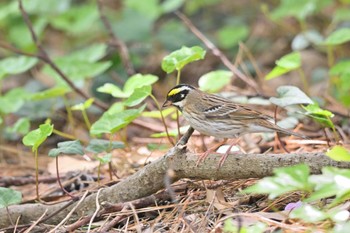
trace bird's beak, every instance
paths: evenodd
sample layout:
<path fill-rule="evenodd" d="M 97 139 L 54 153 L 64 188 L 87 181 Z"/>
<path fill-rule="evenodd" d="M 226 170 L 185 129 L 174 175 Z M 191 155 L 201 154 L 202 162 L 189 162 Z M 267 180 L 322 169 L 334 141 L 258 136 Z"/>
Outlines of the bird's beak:
<path fill-rule="evenodd" d="M 171 106 L 172 102 L 168 100 L 167 100 L 163 103 L 162 108 L 165 108 Z"/>

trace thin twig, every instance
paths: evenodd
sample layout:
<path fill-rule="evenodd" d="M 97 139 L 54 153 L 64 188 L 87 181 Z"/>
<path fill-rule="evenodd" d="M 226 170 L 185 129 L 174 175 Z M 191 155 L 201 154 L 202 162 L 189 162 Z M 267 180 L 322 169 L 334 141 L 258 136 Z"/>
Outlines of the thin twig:
<path fill-rule="evenodd" d="M 250 79 L 247 77 L 233 65 L 227 57 L 209 40 L 203 33 L 198 30 L 190 20 L 190 19 L 180 12 L 177 11 L 175 14 L 179 17 L 192 32 L 192 33 L 204 43 L 208 49 L 210 49 L 214 55 L 220 58 L 220 59 L 227 68 L 235 75 L 249 86 L 252 88 L 259 94 L 261 93 L 260 87 L 253 81 L 255 80 Z"/>
<path fill-rule="evenodd" d="M 97 0 L 97 4 L 100 17 L 102 22 L 104 26 L 107 31 L 111 41 L 110 42 L 111 45 L 117 47 L 120 53 L 120 57 L 128 75 L 131 75 L 135 74 L 135 70 L 132 63 L 131 63 L 128 49 L 124 42 L 117 37 L 113 31 L 111 24 L 104 13 L 103 8 L 102 0 Z"/>
<path fill-rule="evenodd" d="M 88 191 L 87 190 L 79 201 L 74 207 L 67 215 L 60 223 L 56 225 L 56 227 L 52 229 L 49 233 L 53 233 L 67 221 L 78 207 L 85 199 L 87 195 L 90 192 Z"/>
<path fill-rule="evenodd" d="M 28 233 L 31 232 L 31 231 L 35 226 L 39 224 L 46 214 L 48 210 L 47 208 L 44 213 L 40 216 L 40 218 L 33 223 L 29 228 L 24 231 L 24 233 Z"/>
<path fill-rule="evenodd" d="M 97 214 L 100 210 L 99 197 L 101 190 L 103 190 L 103 188 L 102 188 L 100 189 L 99 189 L 96 195 L 95 201 L 96 205 L 96 209 L 90 220 L 88 227 L 87 233 L 89 233 L 91 229 L 91 224 L 92 226 L 93 221 L 95 218 Z"/>
<path fill-rule="evenodd" d="M 43 47 L 40 43 L 36 34 L 33 28 L 33 26 L 31 20 L 30 20 L 28 15 L 23 6 L 22 1 L 23 0 L 18 0 L 19 2 L 19 8 L 22 15 L 23 19 L 29 30 L 33 41 L 39 51 L 39 55 L 35 56 L 50 66 L 74 91 L 75 92 L 86 100 L 90 98 L 87 94 L 77 87 L 75 85 L 62 71 L 51 59 Z M 109 107 L 102 102 L 97 100 L 95 100 L 93 104 L 103 110 L 107 110 Z"/>

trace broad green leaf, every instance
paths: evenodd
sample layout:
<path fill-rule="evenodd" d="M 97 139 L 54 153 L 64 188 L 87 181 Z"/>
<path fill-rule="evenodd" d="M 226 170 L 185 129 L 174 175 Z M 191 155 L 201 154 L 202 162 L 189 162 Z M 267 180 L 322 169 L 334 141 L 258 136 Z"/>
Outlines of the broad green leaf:
<path fill-rule="evenodd" d="M 119 112 L 112 114 L 108 111 L 104 113 L 100 119 L 98 120 L 92 125 L 90 130 L 90 134 L 95 135 L 105 133 L 113 134 L 123 128 L 129 124 L 141 114 L 144 109 L 146 105 L 144 105 L 137 109 L 130 109 Z"/>
<path fill-rule="evenodd" d="M 59 87 L 55 87 L 48 89 L 44 91 L 39 92 L 32 94 L 31 99 L 34 100 L 42 100 L 52 98 L 60 97 L 64 95 L 68 92 L 71 91 L 66 87 L 61 86 Z"/>
<path fill-rule="evenodd" d="M 200 77 L 198 83 L 199 84 L 199 88 L 203 91 L 214 93 L 219 91 L 224 87 L 229 84 L 233 75 L 231 71 L 222 70 L 218 70 L 216 71 L 212 71 Z"/>
<path fill-rule="evenodd" d="M 72 141 L 68 141 L 60 142 L 57 144 L 57 148 L 52 149 L 50 150 L 48 155 L 51 157 L 57 157 L 60 153 L 65 154 L 76 155 L 74 154 L 84 155 L 83 147 L 82 146 L 79 140 L 76 140 Z"/>
<path fill-rule="evenodd" d="M 222 28 L 218 31 L 218 40 L 220 47 L 224 48 L 225 49 L 229 49 L 233 47 L 238 45 L 238 43 L 246 39 L 249 34 L 249 28 L 245 25 L 229 25 Z"/>
<path fill-rule="evenodd" d="M 98 92 L 109 94 L 113 96 L 113 97 L 120 98 L 126 98 L 129 96 L 123 92 L 119 87 L 114 84 L 110 83 L 105 83 L 104 85 L 98 88 L 97 89 Z"/>
<path fill-rule="evenodd" d="M 344 161 L 349 162 L 350 160 L 350 153 L 347 149 L 342 146 L 336 145 L 330 150 L 326 152 L 326 155 L 330 157 L 332 159 L 336 161 Z"/>
<path fill-rule="evenodd" d="M 334 125 L 330 118 L 331 118 L 335 115 L 333 113 L 327 110 L 324 110 L 319 107 L 318 104 L 314 103 L 316 104 L 310 104 L 307 106 L 302 106 L 306 111 L 304 114 L 311 117 L 321 124 L 322 125 L 326 127 L 334 128 Z"/>
<path fill-rule="evenodd" d="M 266 75 L 265 79 L 268 80 L 275 78 L 282 75 L 283 74 L 296 69 L 300 68 L 301 64 L 301 56 L 299 52 L 293 52 L 284 56 L 280 59 L 276 61 L 276 66 L 271 72 Z"/>
<path fill-rule="evenodd" d="M 102 164 L 106 164 L 110 162 L 111 162 L 112 158 L 112 154 L 110 153 L 105 154 L 104 156 L 100 157 L 96 156 L 96 159 L 99 160 L 100 163 Z"/>
<path fill-rule="evenodd" d="M 32 147 L 32 151 L 36 151 L 41 144 L 45 141 L 47 137 L 51 135 L 53 131 L 53 125 L 47 123 L 39 125 L 39 128 L 29 132 L 28 134 L 23 137 L 22 141 L 25 146 L 29 146 Z"/>
<path fill-rule="evenodd" d="M 92 139 L 86 148 L 87 151 L 92 152 L 98 154 L 96 153 L 106 152 L 110 151 L 114 149 L 120 149 L 125 147 L 125 145 L 123 142 L 117 141 L 112 141 L 101 139 Z"/>
<path fill-rule="evenodd" d="M 162 13 L 162 9 L 159 3 L 159 0 L 149 0 L 145 1 L 133 0 L 125 0 L 124 2 L 127 7 L 136 11 L 144 15 L 148 18 L 152 20 L 156 20 L 161 14 Z"/>
<path fill-rule="evenodd" d="M 279 87 L 278 87 L 276 91 L 277 91 L 278 97 L 272 97 L 268 100 L 272 103 L 283 108 L 290 105 L 299 104 L 313 104 L 314 102 L 302 91 L 297 87 L 293 86 L 281 86 Z"/>
<path fill-rule="evenodd" d="M 350 41 L 350 28 L 340 28 L 329 35 L 326 39 L 323 44 L 330 46 L 339 45 L 347 42 Z"/>
<path fill-rule="evenodd" d="M 152 88 L 151 86 L 142 86 L 144 87 L 136 88 L 134 91 L 131 95 L 124 103 L 126 106 L 131 107 L 135 106 L 139 104 L 144 100 L 151 94 Z"/>
<path fill-rule="evenodd" d="M 128 97 L 133 93 L 136 88 L 139 88 L 145 86 L 149 86 L 153 84 L 158 81 L 158 77 L 154 75 L 148 74 L 142 75 L 144 74 L 136 74 L 132 76 L 131 76 L 126 82 L 123 89 L 124 93 L 128 95 Z"/>
<path fill-rule="evenodd" d="M 24 105 L 25 101 L 29 98 L 31 94 L 26 91 L 22 88 L 14 88 L 6 93 L 5 95 L 1 96 L 0 97 L 0 113 L 4 113 L 5 114 L 17 112 Z"/>
<path fill-rule="evenodd" d="M 320 210 L 308 204 L 305 204 L 301 206 L 301 207 L 293 209 L 290 214 L 289 217 L 292 218 L 297 218 L 302 220 L 306 222 L 316 223 L 317 222 L 324 220 L 328 218 L 327 214 Z"/>
<path fill-rule="evenodd" d="M 123 102 L 115 102 L 107 111 L 108 113 L 112 115 L 125 110 L 125 106 Z"/>
<path fill-rule="evenodd" d="M 3 122 L 3 119 L 0 115 L 0 126 Z"/>
<path fill-rule="evenodd" d="M 97 8 L 95 4 L 91 4 L 85 3 L 87 4 L 77 4 L 76 6 L 72 6 L 63 13 L 56 15 L 50 18 L 50 25 L 55 28 L 66 32 L 71 35 L 78 36 L 86 35 L 90 38 L 98 35 L 98 29 L 100 25 L 99 18 L 99 13 Z"/>
<path fill-rule="evenodd" d="M 21 192 L 13 190 L 8 188 L 0 187 L 0 208 L 3 208 L 13 204 L 17 204 L 21 202 L 22 200 L 22 196 Z"/>
<path fill-rule="evenodd" d="M 84 48 L 78 51 L 72 53 L 66 56 L 65 55 L 66 59 L 69 59 L 74 62 L 75 61 L 86 61 L 92 63 L 96 62 L 105 56 L 107 51 L 107 45 L 105 44 L 94 44 L 92 45 Z"/>
<path fill-rule="evenodd" d="M 338 76 L 345 75 L 350 76 L 350 60 L 341 60 L 343 61 L 339 61 L 338 63 L 331 67 L 330 72 L 331 75 L 340 75 Z"/>
<path fill-rule="evenodd" d="M 331 204 L 331 205 L 335 205 L 340 203 L 350 198 L 350 169 L 342 169 L 334 167 L 326 167 L 322 169 L 322 175 L 312 175 L 309 179 L 309 183 L 315 185 L 314 192 L 304 201 L 309 201 L 307 202 L 318 200 L 329 197 L 336 196 Z"/>
<path fill-rule="evenodd" d="M 72 110 L 77 110 L 82 111 L 87 109 L 90 108 L 90 107 L 94 101 L 94 98 L 90 98 L 88 99 L 83 103 L 77 104 L 71 107 Z"/>
<path fill-rule="evenodd" d="M 34 66 L 38 61 L 38 59 L 36 58 L 24 56 L 19 56 L 17 57 L 10 57 L 0 60 L 0 80 L 6 76 L 6 75 L 13 74 L 17 74 L 22 73 L 28 70 Z"/>
<path fill-rule="evenodd" d="M 11 133 L 17 133 L 23 135 L 28 133 L 30 128 L 30 122 L 29 118 L 24 117 L 19 119 L 18 119 L 15 124 L 11 127 L 8 128 L 8 131 Z"/>
<path fill-rule="evenodd" d="M 256 184 L 245 189 L 244 192 L 249 193 L 256 193 L 269 194 L 269 198 L 273 199 L 281 195 L 295 190 L 310 191 L 311 188 L 308 182 L 308 178 L 310 173 L 308 166 L 304 164 L 300 164 L 295 166 L 280 168 L 276 168 L 274 171 L 275 176 L 271 177 L 266 177 L 261 180 Z"/>
<path fill-rule="evenodd" d="M 183 67 L 192 62 L 195 61 L 203 59 L 206 53 L 206 51 L 202 48 L 198 46 L 191 47 L 191 48 L 183 46 L 182 48 L 171 53 L 165 57 L 163 59 L 162 64 L 162 68 L 165 72 L 170 73 L 174 71 L 174 70 L 178 70 L 178 71 L 183 69 Z"/>

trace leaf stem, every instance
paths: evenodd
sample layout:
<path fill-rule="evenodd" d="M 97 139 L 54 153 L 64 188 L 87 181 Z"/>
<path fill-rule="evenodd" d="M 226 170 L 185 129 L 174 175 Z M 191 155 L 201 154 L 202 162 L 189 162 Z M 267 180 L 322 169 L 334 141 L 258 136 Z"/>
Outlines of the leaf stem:
<path fill-rule="evenodd" d="M 36 174 L 35 172 L 36 188 L 36 196 L 38 201 L 40 201 L 39 192 L 39 186 L 38 188 L 39 178 L 38 180 L 39 173 L 38 168 L 39 170 L 38 156 L 38 152 L 37 148 L 34 152 L 35 158 L 35 166 Z"/>
<path fill-rule="evenodd" d="M 161 108 L 157 100 L 153 94 L 150 94 L 151 99 L 152 98 L 156 105 L 160 113 L 162 122 L 165 128 L 165 130 L 167 137 L 168 141 L 174 146 L 175 144 L 171 138 L 169 134 L 167 126 L 165 122 L 164 116 L 162 112 Z"/>

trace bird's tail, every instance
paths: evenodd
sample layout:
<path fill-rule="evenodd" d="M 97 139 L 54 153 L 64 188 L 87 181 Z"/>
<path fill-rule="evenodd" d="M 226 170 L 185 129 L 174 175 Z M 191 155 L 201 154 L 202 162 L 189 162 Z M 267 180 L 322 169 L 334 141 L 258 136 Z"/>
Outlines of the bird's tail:
<path fill-rule="evenodd" d="M 299 133 L 294 132 L 280 127 L 276 125 L 279 128 L 276 130 L 279 134 L 280 133 L 288 135 L 292 135 L 303 139 L 310 139 L 310 138 L 306 136 Z"/>

